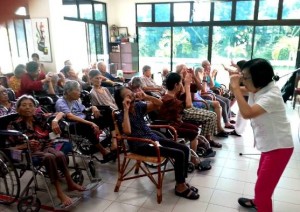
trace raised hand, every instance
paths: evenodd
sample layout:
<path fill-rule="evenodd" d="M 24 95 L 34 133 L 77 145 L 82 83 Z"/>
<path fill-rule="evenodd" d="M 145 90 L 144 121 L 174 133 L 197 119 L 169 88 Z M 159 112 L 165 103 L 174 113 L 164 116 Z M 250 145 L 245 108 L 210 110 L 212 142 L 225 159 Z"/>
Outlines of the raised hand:
<path fill-rule="evenodd" d="M 230 84 L 232 89 L 239 87 L 240 87 L 240 83 L 242 75 L 238 73 L 230 75 Z"/>
<path fill-rule="evenodd" d="M 126 96 L 123 101 L 123 106 L 124 110 L 129 110 L 132 99 L 128 96 Z"/>
<path fill-rule="evenodd" d="M 184 81 L 185 85 L 190 85 L 192 82 L 192 74 L 188 73 L 185 75 Z"/>

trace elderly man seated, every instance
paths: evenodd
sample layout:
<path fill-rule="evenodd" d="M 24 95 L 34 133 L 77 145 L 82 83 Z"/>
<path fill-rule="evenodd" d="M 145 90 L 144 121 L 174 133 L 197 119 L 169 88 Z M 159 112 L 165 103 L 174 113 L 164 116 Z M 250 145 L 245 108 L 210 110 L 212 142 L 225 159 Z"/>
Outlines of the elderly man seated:
<path fill-rule="evenodd" d="M 152 73 L 151 72 L 151 67 L 147 65 L 146 64 L 143 68 L 143 76 L 141 77 L 142 87 L 143 91 L 148 92 L 154 93 L 156 95 L 161 96 L 165 93 L 165 89 L 161 86 L 158 86 L 151 77 Z"/>

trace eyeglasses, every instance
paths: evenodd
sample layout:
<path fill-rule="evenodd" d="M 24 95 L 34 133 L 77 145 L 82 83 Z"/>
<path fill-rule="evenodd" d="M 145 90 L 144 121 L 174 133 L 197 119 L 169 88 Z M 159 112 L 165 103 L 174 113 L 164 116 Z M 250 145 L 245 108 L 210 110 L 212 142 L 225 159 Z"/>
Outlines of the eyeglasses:
<path fill-rule="evenodd" d="M 4 95 L 2 94 L 7 94 L 8 92 L 8 90 L 6 88 L 5 90 L 1 90 L 0 93 L 0 94 Z"/>

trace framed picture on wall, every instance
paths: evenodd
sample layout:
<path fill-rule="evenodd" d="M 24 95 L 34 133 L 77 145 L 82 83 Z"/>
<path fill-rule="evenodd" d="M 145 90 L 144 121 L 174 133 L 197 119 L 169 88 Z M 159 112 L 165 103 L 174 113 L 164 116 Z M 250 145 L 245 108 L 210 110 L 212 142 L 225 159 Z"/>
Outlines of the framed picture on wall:
<path fill-rule="evenodd" d="M 52 62 L 52 54 L 50 40 L 50 36 L 48 23 L 48 19 L 46 18 L 36 18 L 28 20 L 25 24 L 27 34 L 28 44 L 29 44 L 33 45 L 28 49 L 34 52 L 30 52 L 30 56 L 32 53 L 36 53 L 39 55 L 41 63 L 42 62 Z"/>
<path fill-rule="evenodd" d="M 118 27 L 119 36 L 122 38 L 127 38 L 128 36 L 128 28 L 126 27 Z"/>

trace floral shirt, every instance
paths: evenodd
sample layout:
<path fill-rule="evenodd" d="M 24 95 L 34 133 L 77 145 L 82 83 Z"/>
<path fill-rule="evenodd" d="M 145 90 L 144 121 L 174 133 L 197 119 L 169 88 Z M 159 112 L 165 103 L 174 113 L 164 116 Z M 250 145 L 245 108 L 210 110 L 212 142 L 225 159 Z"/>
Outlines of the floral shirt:
<path fill-rule="evenodd" d="M 19 79 L 14 76 L 12 76 L 9 80 L 9 81 L 8 83 L 10 88 L 12 88 L 12 90 L 16 93 L 18 93 L 20 91 L 21 85 L 21 79 Z"/>
<path fill-rule="evenodd" d="M 2 105 L 0 105 L 0 117 L 3 116 L 8 115 L 14 113 L 16 113 L 16 102 L 11 102 L 11 107 L 9 108 L 7 108 Z"/>

